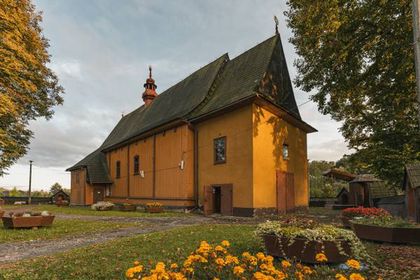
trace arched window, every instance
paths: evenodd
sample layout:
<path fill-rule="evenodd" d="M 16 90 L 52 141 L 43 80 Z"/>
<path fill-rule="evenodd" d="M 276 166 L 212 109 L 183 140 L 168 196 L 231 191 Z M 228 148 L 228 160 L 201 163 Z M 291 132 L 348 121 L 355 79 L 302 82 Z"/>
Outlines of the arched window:
<path fill-rule="evenodd" d="M 140 156 L 136 155 L 134 157 L 134 166 L 133 171 L 134 169 L 134 175 L 138 175 L 139 173 L 140 166 L 139 157 Z"/>

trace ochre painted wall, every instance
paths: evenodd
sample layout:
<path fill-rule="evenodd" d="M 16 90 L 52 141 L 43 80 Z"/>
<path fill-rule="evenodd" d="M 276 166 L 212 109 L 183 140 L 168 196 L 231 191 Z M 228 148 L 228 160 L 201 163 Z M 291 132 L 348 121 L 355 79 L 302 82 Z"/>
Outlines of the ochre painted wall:
<path fill-rule="evenodd" d="M 115 200 L 129 198 L 143 201 L 169 199 L 182 199 L 184 200 L 193 199 L 193 183 L 194 179 L 193 174 L 193 132 L 187 125 L 183 125 L 176 128 L 169 129 L 150 137 L 143 139 L 137 141 L 118 149 L 108 152 L 107 156 L 111 179 L 114 183 L 111 188 L 111 199 Z M 134 174 L 134 157 L 138 154 L 140 161 L 140 170 L 144 170 L 144 176 Z M 120 160 L 121 177 L 116 179 L 116 162 Z M 155 155 L 155 178 L 153 176 L 153 163 Z M 184 162 L 183 170 L 179 167 L 182 159 Z M 168 205 L 175 205 L 180 204 L 175 202 Z M 155 189 L 153 183 L 155 179 Z"/>
<path fill-rule="evenodd" d="M 71 171 L 71 194 L 70 196 L 72 205 L 89 205 L 93 203 L 93 189 L 91 185 L 87 181 L 87 177 L 86 168 L 82 168 L 77 170 Z"/>
<path fill-rule="evenodd" d="M 308 206 L 308 174 L 307 151 L 307 142 L 306 133 L 302 130 L 288 123 L 276 115 L 259 106 L 254 104 L 252 107 L 253 119 L 252 143 L 253 147 L 253 208 L 268 208 L 277 206 L 276 189 L 276 169 L 285 172 L 290 172 L 294 174 L 295 202 L 295 207 L 304 207 Z M 288 144 L 289 155 L 289 159 L 285 160 L 282 155 L 283 143 Z"/>
<path fill-rule="evenodd" d="M 198 180 L 200 205 L 203 205 L 203 190 L 205 185 L 222 184 L 233 184 L 233 207 L 243 207 L 248 208 L 253 207 L 252 186 L 252 108 L 253 106 L 249 105 L 223 115 L 212 118 L 197 125 L 198 131 Z M 226 163 L 220 164 L 214 164 L 214 150 L 213 143 L 214 139 L 226 135 L 227 151 Z"/>

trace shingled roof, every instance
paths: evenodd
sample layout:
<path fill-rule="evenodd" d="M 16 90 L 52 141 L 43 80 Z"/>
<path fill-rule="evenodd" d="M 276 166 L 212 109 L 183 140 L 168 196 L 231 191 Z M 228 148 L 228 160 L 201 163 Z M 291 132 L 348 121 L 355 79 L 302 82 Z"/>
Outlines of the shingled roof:
<path fill-rule="evenodd" d="M 226 108 L 242 100 L 254 97 L 262 98 L 274 104 L 287 112 L 297 120 L 302 122 L 294 97 L 293 91 L 281 43 L 281 37 L 277 34 L 231 60 L 226 54 L 198 70 L 180 82 L 158 95 L 149 106 L 142 106 L 122 118 L 101 146 L 94 152 L 67 170 L 72 170 L 82 167 L 87 167 L 91 182 L 99 182 L 106 183 L 110 182 L 108 174 L 106 160 L 103 152 L 111 149 L 136 137 L 143 135 L 149 131 L 175 121 L 199 121 L 203 116 Z M 317 131 L 305 123 L 310 132 Z"/>
<path fill-rule="evenodd" d="M 411 164 L 407 164 L 405 167 L 404 185 L 407 183 L 405 182 L 409 182 L 411 188 L 419 188 L 420 186 L 420 163 L 413 163 Z"/>

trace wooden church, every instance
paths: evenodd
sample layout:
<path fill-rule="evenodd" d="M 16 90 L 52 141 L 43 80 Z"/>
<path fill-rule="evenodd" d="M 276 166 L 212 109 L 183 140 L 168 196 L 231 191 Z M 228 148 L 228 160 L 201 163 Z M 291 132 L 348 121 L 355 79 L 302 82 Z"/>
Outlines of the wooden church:
<path fill-rule="evenodd" d="M 224 215 L 251 216 L 262 213 L 274 213 L 290 211 L 308 205 L 307 134 L 317 131 L 302 120 L 295 100 L 279 33 L 231 60 L 226 53 L 160 94 L 155 91 L 157 87 L 151 71 L 145 83 L 142 97 L 144 104 L 121 119 L 99 148 L 68 169 L 71 173 L 71 204 L 76 205 L 89 205 L 102 200 L 118 203 L 144 204 L 148 202 L 157 201 L 168 207 L 193 208 L 198 207 L 203 208 L 205 214 L 220 213 Z"/>

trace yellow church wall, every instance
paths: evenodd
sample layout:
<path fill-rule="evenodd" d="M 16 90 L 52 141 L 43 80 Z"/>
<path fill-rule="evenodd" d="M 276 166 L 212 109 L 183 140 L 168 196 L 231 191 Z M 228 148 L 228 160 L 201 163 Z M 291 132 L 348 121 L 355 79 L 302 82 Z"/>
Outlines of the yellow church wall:
<path fill-rule="evenodd" d="M 138 141 L 130 145 L 129 153 L 130 175 L 130 197 L 152 198 L 153 194 L 153 136 L 145 139 Z M 139 157 L 139 170 L 144 172 L 144 177 L 141 176 L 141 174 L 134 174 L 134 158 L 137 154 Z"/>
<path fill-rule="evenodd" d="M 156 135 L 156 184 L 155 197 L 160 198 L 193 198 L 193 188 L 194 178 L 193 163 L 194 157 L 193 148 L 193 131 L 188 128 L 188 125 L 183 125 L 174 129 L 170 129 Z M 181 161 L 183 161 L 183 169 L 181 169 Z"/>
<path fill-rule="evenodd" d="M 233 184 L 233 207 L 238 207 L 249 208 L 253 207 L 252 186 L 252 106 L 249 105 L 202 122 L 197 125 L 198 133 L 198 181 L 200 205 L 203 205 L 203 196 L 204 186 L 208 185 L 227 184 Z M 220 164 L 214 164 L 214 139 L 222 136 L 226 136 L 226 163 Z"/>
<path fill-rule="evenodd" d="M 111 195 L 118 197 L 128 197 L 128 166 L 127 162 L 128 154 L 128 146 L 126 146 L 112 151 L 108 153 L 109 161 L 109 166 L 108 164 L 110 175 L 113 181 L 113 184 L 111 188 Z M 116 178 L 116 165 L 117 161 L 120 161 L 120 178 Z"/>
<path fill-rule="evenodd" d="M 306 132 L 288 123 L 260 106 L 253 104 L 253 165 L 253 203 L 255 208 L 268 208 L 277 206 L 276 181 L 276 170 L 294 173 L 294 181 L 295 207 L 303 207 L 308 205 L 308 177 Z M 289 159 L 284 160 L 282 156 L 282 148 L 284 143 L 288 144 L 289 155 Z"/>

